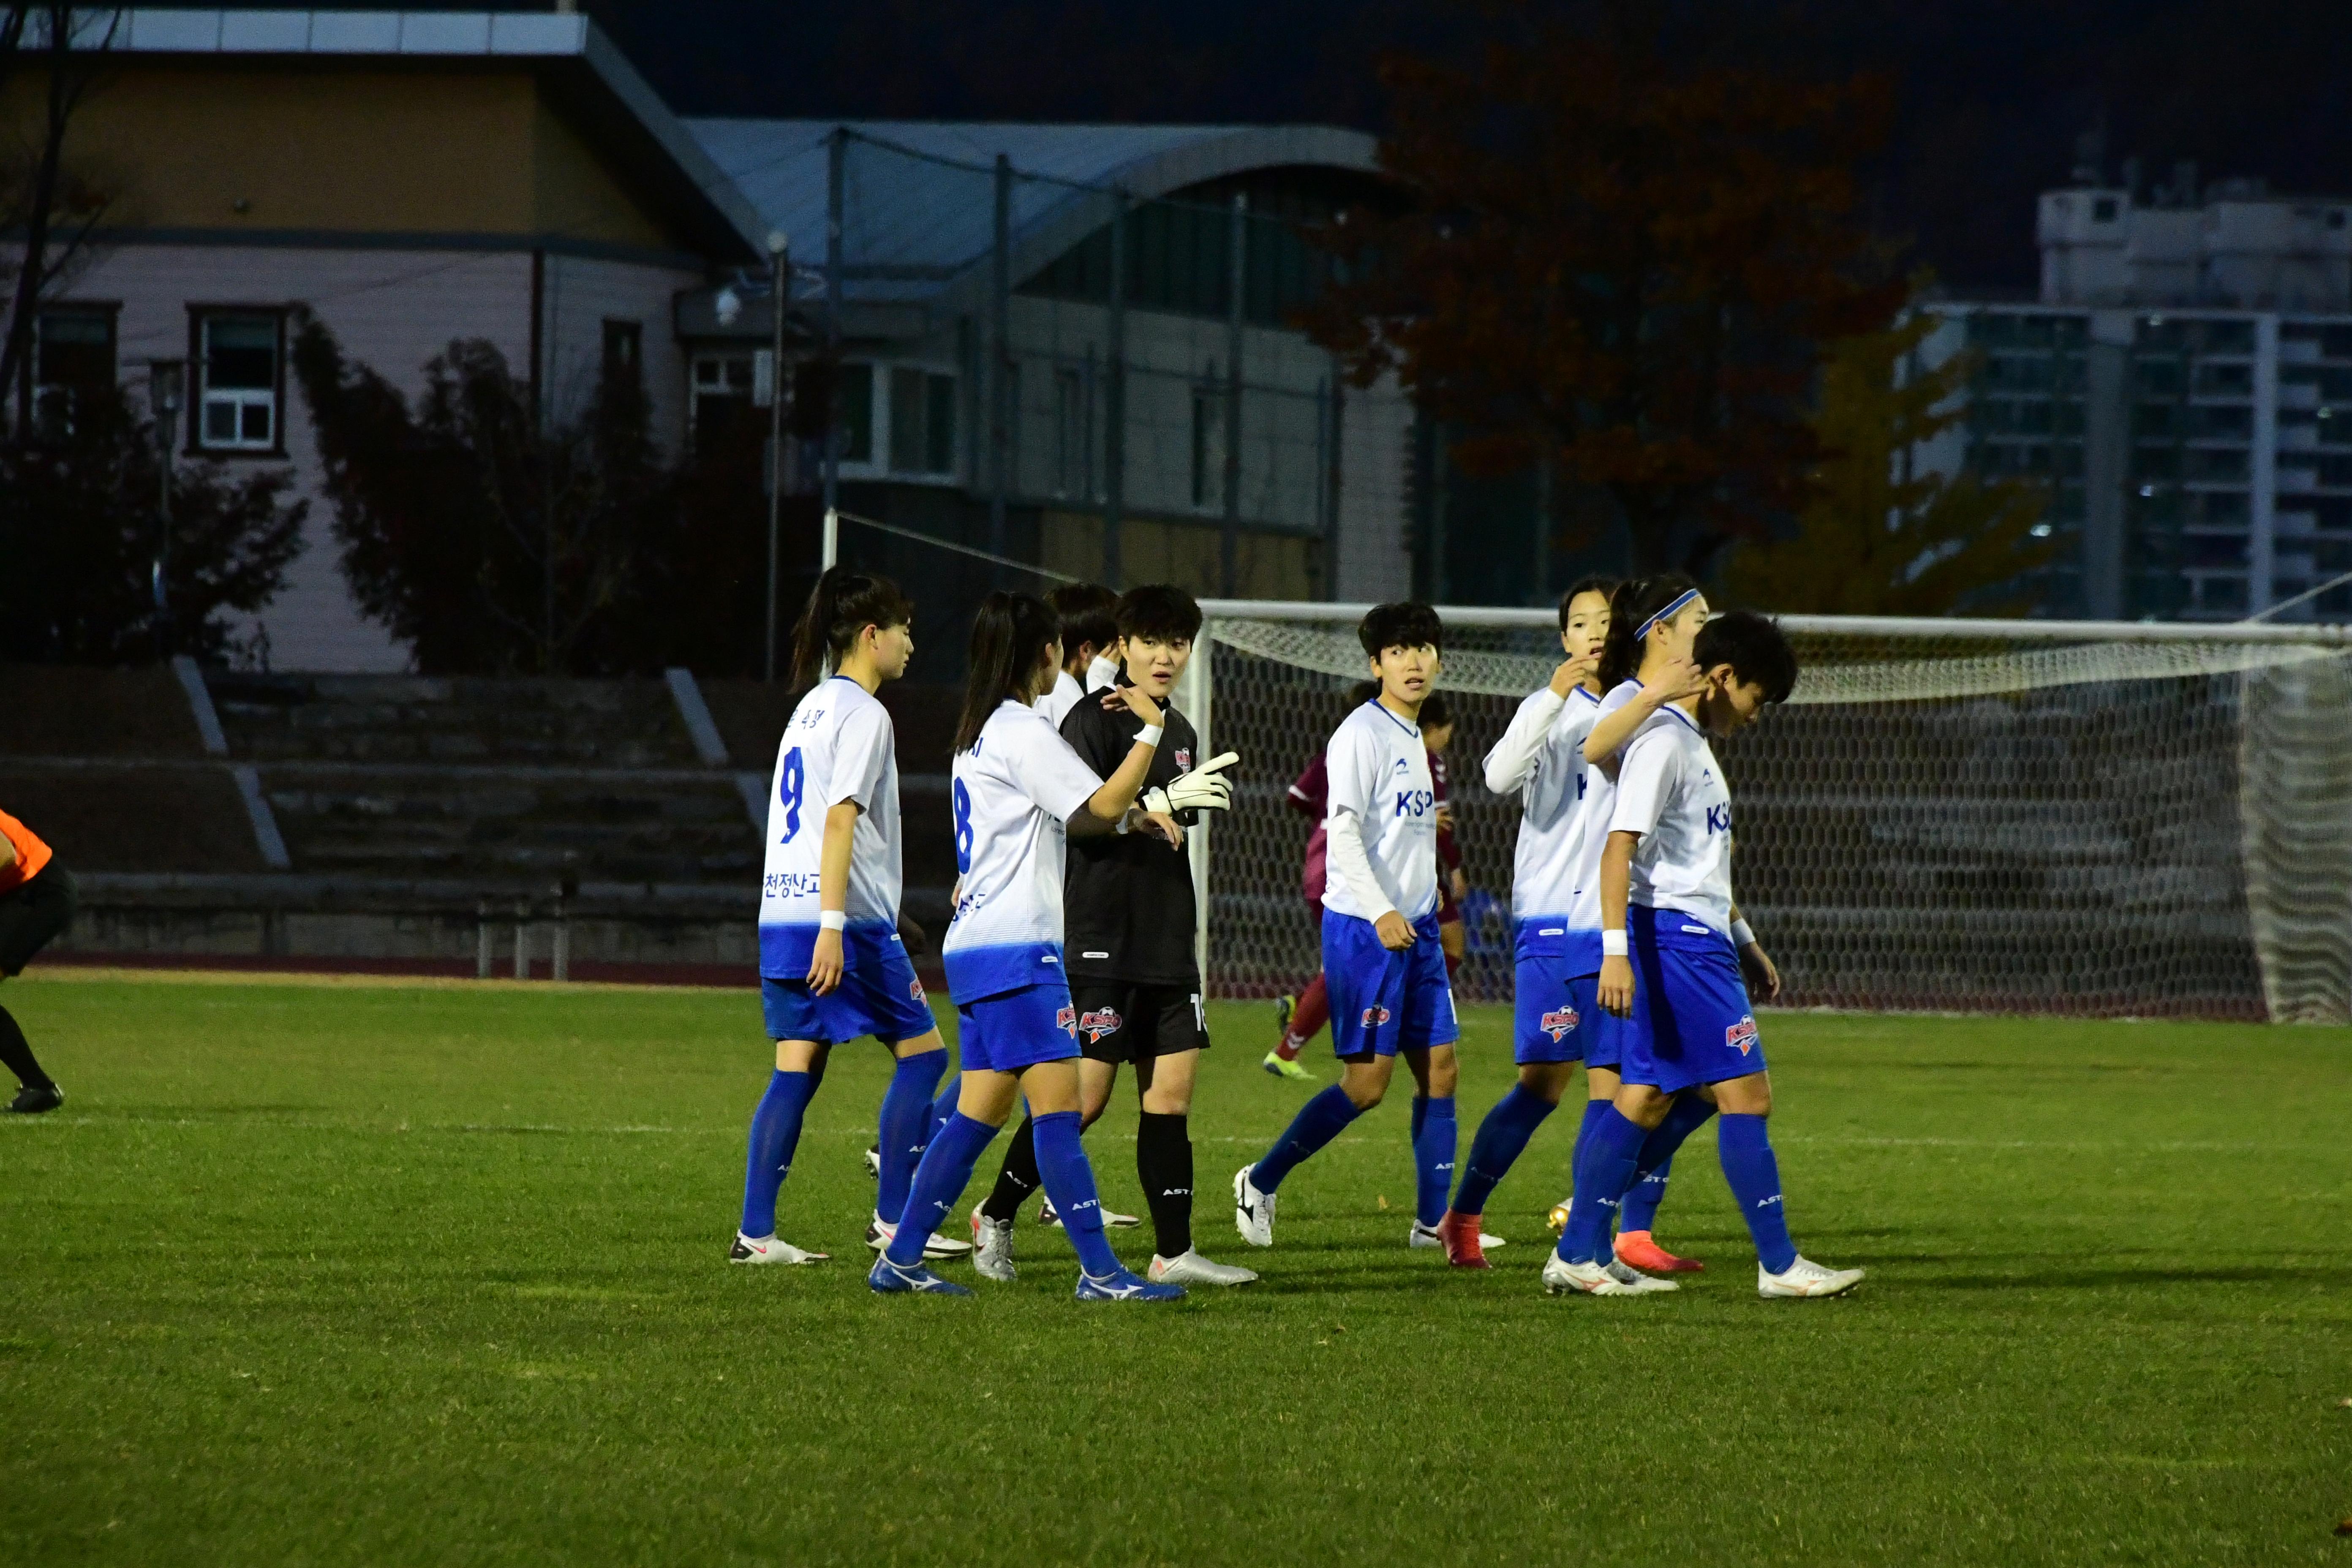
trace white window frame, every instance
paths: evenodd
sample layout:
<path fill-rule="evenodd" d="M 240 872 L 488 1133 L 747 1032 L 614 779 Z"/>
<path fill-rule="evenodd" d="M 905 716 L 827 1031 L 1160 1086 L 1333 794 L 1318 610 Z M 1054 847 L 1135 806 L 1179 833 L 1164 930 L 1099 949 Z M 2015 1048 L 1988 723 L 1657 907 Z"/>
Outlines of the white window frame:
<path fill-rule="evenodd" d="M 281 309 L 263 306 L 192 306 L 192 365 L 194 391 L 191 400 L 191 447 L 209 453 L 278 455 L 284 451 L 284 395 L 287 372 L 285 315 Z M 214 388 L 208 381 L 210 336 L 216 322 L 236 320 L 268 320 L 274 331 L 272 384 L 268 388 Z M 233 409 L 234 436 L 217 439 L 210 432 L 210 416 L 215 407 Z M 256 439 L 245 434 L 247 409 L 266 408 L 269 431 L 265 438 Z"/>

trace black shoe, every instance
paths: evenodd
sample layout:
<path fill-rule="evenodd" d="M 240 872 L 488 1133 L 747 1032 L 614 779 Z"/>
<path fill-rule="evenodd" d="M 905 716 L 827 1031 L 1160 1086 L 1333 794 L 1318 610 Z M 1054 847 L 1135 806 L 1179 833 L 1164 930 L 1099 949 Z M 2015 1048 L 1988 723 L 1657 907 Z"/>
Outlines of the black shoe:
<path fill-rule="evenodd" d="M 54 1082 L 40 1086 L 25 1085 L 6 1109 L 9 1113 L 32 1115 L 48 1112 L 59 1109 L 63 1103 L 62 1090 Z"/>

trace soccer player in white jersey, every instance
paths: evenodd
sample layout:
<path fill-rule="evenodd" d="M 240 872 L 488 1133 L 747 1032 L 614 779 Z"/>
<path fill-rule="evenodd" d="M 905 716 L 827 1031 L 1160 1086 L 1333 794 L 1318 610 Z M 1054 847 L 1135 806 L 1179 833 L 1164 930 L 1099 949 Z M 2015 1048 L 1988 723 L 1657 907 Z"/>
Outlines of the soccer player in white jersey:
<path fill-rule="evenodd" d="M 1400 1052 L 1416 1080 L 1412 1143 L 1416 1170 L 1415 1234 L 1433 1232 L 1445 1209 L 1455 1153 L 1456 1018 L 1438 931 L 1433 784 L 1417 718 L 1439 672 L 1443 627 L 1435 612 L 1423 604 L 1385 604 L 1371 608 L 1360 626 L 1360 641 L 1381 690 L 1343 720 L 1328 745 L 1328 868 L 1322 941 L 1334 1050 L 1343 1065 L 1341 1080 L 1310 1099 L 1265 1154 L 1234 1176 L 1236 1229 L 1252 1246 L 1271 1247 L 1278 1186 L 1290 1172 L 1383 1099 Z"/>
<path fill-rule="evenodd" d="M 1112 686 L 1118 678 L 1116 610 L 1118 596 L 1109 588 L 1087 582 L 1060 584 L 1045 595 L 1045 601 L 1057 616 L 1059 642 L 1063 651 L 1059 669 L 1052 685 L 1036 698 L 1034 704 L 1057 729 L 1086 694 Z"/>
<path fill-rule="evenodd" d="M 935 1227 L 958 1201 L 977 1160 L 1022 1095 L 1028 1099 L 1039 1173 L 1081 1261 L 1080 1300 L 1172 1300 L 1185 1296 L 1181 1286 L 1147 1281 L 1121 1266 L 1107 1242 L 1095 1180 L 1081 1143 L 1077 1025 L 1062 952 L 1066 838 L 1145 830 L 1177 840 L 1174 822 L 1135 807 L 1162 735 L 1159 707 L 1137 686 L 1114 689 L 1143 725 L 1108 782 L 1097 775 L 1033 703 L 1061 668 L 1057 618 L 1041 599 L 1001 591 L 984 598 L 974 619 L 965 695 L 955 741 L 951 792 L 959 881 L 956 910 L 941 947 L 951 995 L 957 1006 L 963 1071 L 957 1108 L 924 1150 L 899 1231 L 868 1276 L 876 1292 L 971 1293 L 925 1268 L 918 1228 Z"/>
<path fill-rule="evenodd" d="M 1864 1271 L 1831 1269 L 1801 1257 L 1790 1237 L 1777 1163 L 1765 1129 L 1772 1098 L 1762 1043 L 1742 977 L 1738 950 L 1750 939 L 1732 905 L 1729 872 L 1733 817 L 1729 792 L 1707 737 L 1733 734 L 1791 691 L 1798 672 L 1794 655 L 1777 625 L 1741 610 L 1711 619 L 1696 638 L 1692 655 L 1706 678 L 1704 692 L 1666 706 L 1644 723 L 1622 753 L 1601 868 L 1604 958 L 1595 1000 L 1622 1024 L 1620 1094 L 1589 1137 L 1575 1179 L 1579 1202 L 1542 1281 L 1548 1293 L 1622 1294 L 1672 1286 L 1646 1276 L 1628 1286 L 1607 1268 L 1608 1227 L 1620 1203 L 1637 1180 L 1642 1148 L 1678 1098 L 1706 1090 L 1721 1112 L 1719 1152 L 1723 1172 L 1759 1250 L 1759 1293 L 1768 1299 L 1833 1296 L 1853 1288 Z"/>
<path fill-rule="evenodd" d="M 774 1234 L 778 1193 L 793 1162 L 805 1110 L 835 1044 L 871 1034 L 892 1051 L 898 1063 L 879 1116 L 880 1183 L 873 1234 L 887 1242 L 901 1215 L 934 1090 L 945 1068 L 945 1047 L 896 928 L 904 874 L 894 724 L 875 693 L 903 674 L 912 651 L 911 605 L 888 579 L 835 566 L 821 577 L 794 631 L 794 678 L 809 686 L 783 731 L 771 788 L 765 867 L 759 921 L 762 999 L 769 1036 L 776 1042 L 775 1069 L 751 1124 L 742 1219 L 730 1260 L 748 1264 L 815 1262 L 827 1257 L 779 1240 Z M 940 1237 L 931 1243 L 933 1256 L 961 1256 L 970 1246 Z"/>
<path fill-rule="evenodd" d="M 1605 1056 L 1591 990 L 1601 963 L 1598 922 L 1589 933 L 1570 926 L 1588 785 L 1582 747 L 1600 710 L 1597 668 L 1609 624 L 1611 580 L 1592 576 L 1575 584 L 1559 602 L 1562 659 L 1547 686 L 1528 697 L 1484 761 L 1485 783 L 1495 794 L 1522 798 L 1512 889 L 1516 963 L 1514 1052 L 1519 1080 L 1481 1121 L 1450 1207 L 1437 1228 L 1451 1265 L 1486 1268 L 1479 1222 L 1487 1199 L 1559 1100 L 1581 1059 L 1597 1105 L 1615 1091 L 1614 1055 Z"/>

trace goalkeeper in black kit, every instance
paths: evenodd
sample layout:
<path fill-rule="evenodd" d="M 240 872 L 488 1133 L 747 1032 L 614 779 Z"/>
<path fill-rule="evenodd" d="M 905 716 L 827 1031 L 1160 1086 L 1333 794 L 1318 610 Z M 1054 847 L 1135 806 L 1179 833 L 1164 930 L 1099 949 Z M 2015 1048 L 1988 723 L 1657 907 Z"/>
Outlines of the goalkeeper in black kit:
<path fill-rule="evenodd" d="M 1191 862 L 1181 828 L 1196 824 L 1201 811 L 1226 809 L 1231 787 L 1221 775 L 1235 755 L 1202 760 L 1194 727 L 1171 700 L 1202 621 L 1192 596 L 1173 585 L 1150 585 L 1128 591 L 1115 606 L 1119 686 L 1136 685 L 1161 709 L 1164 731 L 1138 805 L 1169 819 L 1178 844 L 1142 832 L 1070 839 L 1066 854 L 1063 952 L 1081 1048 L 1081 1109 L 1086 1127 L 1102 1116 L 1121 1064 L 1132 1064 L 1140 1101 L 1136 1164 L 1158 1239 L 1148 1277 L 1187 1285 L 1238 1285 L 1255 1279 L 1253 1270 L 1213 1262 L 1194 1249 L 1192 1234 L 1193 1155 L 1187 1121 L 1201 1053 L 1208 1045 L 1195 951 L 1196 905 Z M 972 1216 L 976 1272 L 1005 1282 L 1016 1278 L 1013 1239 L 1018 1207 L 1040 1184 L 1031 1121 L 1024 1119 L 993 1189 Z M 1082 700 L 1061 721 L 1060 733 L 1097 774 L 1108 777 L 1129 754 L 1142 724 L 1112 693 Z"/>

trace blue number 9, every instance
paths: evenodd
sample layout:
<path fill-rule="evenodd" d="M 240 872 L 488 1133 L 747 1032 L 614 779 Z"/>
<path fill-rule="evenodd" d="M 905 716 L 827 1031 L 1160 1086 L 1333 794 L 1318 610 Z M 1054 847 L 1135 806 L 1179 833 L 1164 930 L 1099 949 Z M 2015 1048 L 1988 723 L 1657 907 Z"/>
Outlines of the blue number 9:
<path fill-rule="evenodd" d="M 800 811 L 804 791 L 804 770 L 801 750 L 795 746 L 786 753 L 782 765 L 779 799 L 785 808 L 784 830 L 781 842 L 789 843 L 796 836 L 800 824 Z"/>
<path fill-rule="evenodd" d="M 959 779 L 954 782 L 952 790 L 957 867 L 960 875 L 969 873 L 973 842 L 973 832 L 971 821 L 971 802 L 965 782 Z"/>

